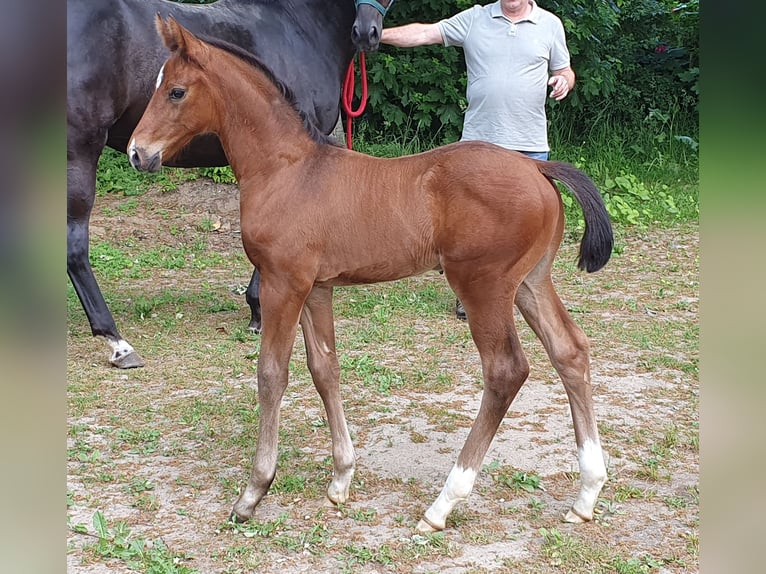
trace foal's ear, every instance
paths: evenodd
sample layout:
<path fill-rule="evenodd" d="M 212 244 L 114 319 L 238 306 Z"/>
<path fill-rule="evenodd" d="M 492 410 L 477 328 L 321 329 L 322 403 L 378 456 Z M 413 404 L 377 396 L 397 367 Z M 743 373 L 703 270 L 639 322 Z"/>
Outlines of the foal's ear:
<path fill-rule="evenodd" d="M 158 12 L 155 23 L 158 32 L 167 48 L 173 53 L 178 52 L 183 56 L 195 59 L 201 62 L 207 54 L 207 47 L 189 31 L 182 26 L 174 19 L 172 15 L 168 16 L 167 20 L 163 20 Z"/>
<path fill-rule="evenodd" d="M 178 24 L 170 15 L 167 21 L 162 18 L 158 11 L 155 18 L 155 26 L 158 33 L 166 47 L 172 52 L 175 52 L 180 46 L 179 42 L 180 36 L 178 32 Z M 171 26 L 171 20 L 175 24 L 175 28 Z"/>

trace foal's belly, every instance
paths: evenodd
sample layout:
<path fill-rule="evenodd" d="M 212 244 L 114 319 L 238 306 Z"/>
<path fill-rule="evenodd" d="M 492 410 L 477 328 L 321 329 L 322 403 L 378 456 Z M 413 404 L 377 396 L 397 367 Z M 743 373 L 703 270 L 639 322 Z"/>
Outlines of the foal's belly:
<path fill-rule="evenodd" d="M 392 281 L 421 274 L 429 270 L 439 269 L 440 265 L 437 259 L 425 261 L 411 261 L 406 263 L 391 261 L 373 263 L 359 266 L 334 273 L 319 273 L 315 283 L 334 286 L 368 284 Z"/>

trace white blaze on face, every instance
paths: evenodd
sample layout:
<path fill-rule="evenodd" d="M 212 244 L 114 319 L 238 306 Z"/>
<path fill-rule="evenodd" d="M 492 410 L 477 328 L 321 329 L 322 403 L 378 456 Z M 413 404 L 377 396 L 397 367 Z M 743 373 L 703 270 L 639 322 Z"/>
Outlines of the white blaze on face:
<path fill-rule="evenodd" d="M 162 82 L 164 75 L 164 63 L 160 70 L 156 81 L 156 91 L 160 86 Z"/>

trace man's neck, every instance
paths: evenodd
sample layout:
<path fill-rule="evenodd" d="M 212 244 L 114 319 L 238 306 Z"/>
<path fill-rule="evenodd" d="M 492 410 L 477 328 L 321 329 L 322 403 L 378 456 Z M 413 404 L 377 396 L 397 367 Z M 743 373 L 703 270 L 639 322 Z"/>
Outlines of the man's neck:
<path fill-rule="evenodd" d="M 512 3 L 501 1 L 501 8 L 504 15 L 514 23 L 528 16 L 532 10 L 533 6 L 532 2 L 525 2 L 518 4 L 514 2 Z"/>

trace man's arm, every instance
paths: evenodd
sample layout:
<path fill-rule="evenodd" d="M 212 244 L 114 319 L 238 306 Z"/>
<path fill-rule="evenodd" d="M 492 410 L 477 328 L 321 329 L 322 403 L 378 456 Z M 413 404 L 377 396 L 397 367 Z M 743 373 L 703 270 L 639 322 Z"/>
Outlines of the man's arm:
<path fill-rule="evenodd" d="M 575 86 L 575 73 L 571 67 L 567 67 L 552 71 L 551 76 L 547 84 L 552 87 L 550 97 L 559 100 L 563 100 Z"/>
<path fill-rule="evenodd" d="M 416 23 L 401 26 L 388 28 L 384 28 L 382 32 L 381 39 L 382 43 L 400 47 L 411 47 L 435 44 L 443 44 L 443 40 L 439 26 L 435 23 L 430 24 Z"/>

